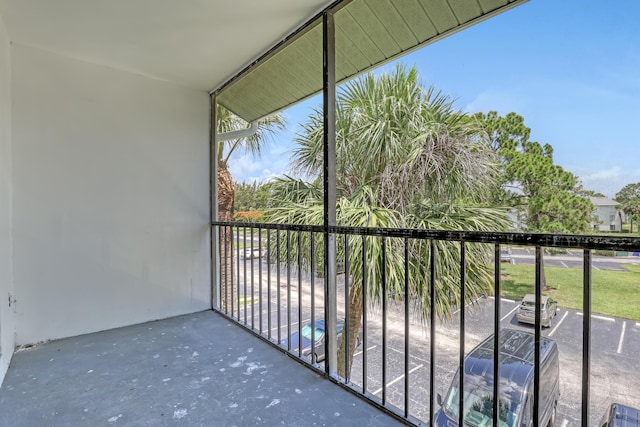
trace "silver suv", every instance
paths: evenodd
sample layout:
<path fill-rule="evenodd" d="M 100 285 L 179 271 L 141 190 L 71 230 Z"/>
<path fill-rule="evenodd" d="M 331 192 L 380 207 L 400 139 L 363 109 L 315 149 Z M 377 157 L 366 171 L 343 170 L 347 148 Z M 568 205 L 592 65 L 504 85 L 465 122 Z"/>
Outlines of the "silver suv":
<path fill-rule="evenodd" d="M 518 322 L 533 324 L 535 324 L 535 295 L 531 294 L 524 295 L 524 297 L 517 311 L 516 316 Z M 552 318 L 556 317 L 557 309 L 557 302 L 549 297 L 547 296 L 542 296 L 541 305 L 541 325 L 544 327 L 551 327 Z"/>

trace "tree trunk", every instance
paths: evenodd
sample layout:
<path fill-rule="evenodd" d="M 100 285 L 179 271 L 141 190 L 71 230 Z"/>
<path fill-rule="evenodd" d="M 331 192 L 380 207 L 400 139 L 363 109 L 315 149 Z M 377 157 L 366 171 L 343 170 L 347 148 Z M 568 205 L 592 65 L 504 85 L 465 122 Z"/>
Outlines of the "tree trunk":
<path fill-rule="evenodd" d="M 353 361 L 354 354 L 357 347 L 359 333 L 363 311 L 361 287 L 354 283 L 350 288 L 349 311 L 349 317 L 346 321 L 348 325 L 349 334 L 348 338 L 349 348 L 346 349 L 347 339 L 341 340 L 338 352 L 338 365 L 337 370 L 339 375 L 346 379 L 350 377 Z M 345 371 L 345 360 L 349 361 Z"/>
<path fill-rule="evenodd" d="M 540 280 L 541 284 L 541 288 L 543 291 L 547 291 L 550 289 L 547 285 L 545 270 L 544 263 L 544 249 L 542 249 L 541 256 L 541 275 Z"/>
<path fill-rule="evenodd" d="M 221 276 L 220 278 L 221 288 L 220 292 L 223 310 L 233 315 L 233 303 L 235 295 L 234 288 L 233 263 L 233 229 L 230 227 L 221 227 L 220 232 L 220 238 Z M 218 180 L 218 203 L 219 221 L 225 222 L 229 222 L 233 221 L 233 210 L 235 195 L 234 183 L 225 161 L 219 159 L 217 176 Z M 239 310 L 236 306 L 235 310 Z"/>

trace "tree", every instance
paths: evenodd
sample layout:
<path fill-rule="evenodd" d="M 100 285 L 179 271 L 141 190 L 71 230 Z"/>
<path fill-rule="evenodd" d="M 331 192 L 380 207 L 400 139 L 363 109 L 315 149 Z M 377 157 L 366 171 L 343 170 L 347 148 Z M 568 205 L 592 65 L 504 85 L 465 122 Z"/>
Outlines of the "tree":
<path fill-rule="evenodd" d="M 494 110 L 486 114 L 478 113 L 473 116 L 486 131 L 501 161 L 500 181 L 496 201 L 499 205 L 511 207 L 524 207 L 526 214 L 525 222 L 529 231 L 556 233 L 579 233 L 588 231 L 593 213 L 593 206 L 588 199 L 577 177 L 553 162 L 553 148 L 548 144 L 542 145 L 529 139 L 531 130 L 524 125 L 524 118 L 513 112 L 501 117 Z"/>
<path fill-rule="evenodd" d="M 582 190 L 581 193 L 584 197 L 607 197 L 603 194 L 592 190 Z"/>
<path fill-rule="evenodd" d="M 492 146 L 500 158 L 501 164 L 500 179 L 494 202 L 500 205 L 524 211 L 526 228 L 530 231 L 553 233 L 580 233 L 587 232 L 593 219 L 594 208 L 590 200 L 585 196 L 577 177 L 553 162 L 553 148 L 548 144 L 542 145 L 529 139 L 531 130 L 524 125 L 524 118 L 512 112 L 503 117 L 499 116 L 494 110 L 486 114 L 478 113 L 473 116 L 486 131 L 491 141 Z M 546 289 L 546 282 L 543 267 L 542 285 Z"/>
<path fill-rule="evenodd" d="M 416 68 L 406 69 L 399 65 L 394 72 L 376 76 L 369 74 L 348 83 L 338 91 L 336 118 L 337 223 L 343 226 L 498 231 L 506 227 L 505 211 L 480 206 L 494 184 L 495 156 L 475 121 L 453 107 L 453 101 L 431 88 L 425 89 L 419 81 Z M 323 114 L 319 108 L 306 121 L 296 139 L 298 147 L 293 154 L 294 171 L 312 179 L 308 181 L 286 177 L 272 183 L 272 197 L 278 202 L 264 213 L 268 221 L 295 224 L 323 224 L 323 206 L 321 182 L 323 167 Z M 338 372 L 344 376 L 350 370 L 363 310 L 362 300 L 363 282 L 369 301 L 378 305 L 384 297 L 400 301 L 404 295 L 404 249 L 402 241 L 387 238 L 386 296 L 382 295 L 382 239 L 367 236 L 366 271 L 362 269 L 362 239 L 349 239 L 350 260 L 348 273 L 351 279 L 349 306 L 349 339 L 340 341 Z M 460 301 L 460 246 L 452 242 L 438 242 L 436 312 L 439 318 L 449 317 Z M 409 294 L 418 317 L 429 322 L 430 304 L 428 264 L 430 246 L 426 241 L 412 241 L 410 246 L 409 273 Z M 493 277 L 489 268 L 493 256 L 486 246 L 467 244 L 468 255 L 466 292 L 470 299 L 491 291 Z M 345 247 L 343 239 L 338 239 L 338 259 L 344 259 Z M 321 260 L 322 253 L 311 255 Z M 295 252 L 299 245 L 291 244 Z M 300 256 L 310 256 L 307 250 Z M 309 248 L 306 240 L 302 247 Z"/>
<path fill-rule="evenodd" d="M 261 184 L 256 181 L 252 183 L 235 183 L 235 193 L 234 212 L 243 211 L 264 210 L 267 205 L 267 200 L 269 196 L 268 184 Z"/>
<path fill-rule="evenodd" d="M 633 220 L 640 221 L 640 181 L 639 183 L 629 184 L 624 187 L 616 194 L 615 199 L 619 204 L 618 208 L 622 210 L 631 220 L 631 227 L 633 227 Z"/>
<path fill-rule="evenodd" d="M 254 155 L 259 156 L 263 147 L 276 135 L 277 131 L 284 128 L 284 119 L 278 113 L 258 121 L 257 132 L 244 138 L 223 140 L 218 141 L 216 148 L 217 152 L 218 170 L 217 174 L 218 184 L 218 221 L 229 222 L 233 221 L 233 214 L 235 198 L 235 189 L 233 179 L 229 170 L 228 163 L 232 154 L 239 150 Z M 232 295 L 231 286 L 233 282 L 232 244 L 233 240 L 232 231 L 230 227 L 221 230 L 221 253 L 223 266 L 221 276 L 222 293 L 227 309 L 232 306 Z M 217 134 L 222 134 L 247 128 L 249 124 L 219 104 L 216 111 L 217 125 Z"/>

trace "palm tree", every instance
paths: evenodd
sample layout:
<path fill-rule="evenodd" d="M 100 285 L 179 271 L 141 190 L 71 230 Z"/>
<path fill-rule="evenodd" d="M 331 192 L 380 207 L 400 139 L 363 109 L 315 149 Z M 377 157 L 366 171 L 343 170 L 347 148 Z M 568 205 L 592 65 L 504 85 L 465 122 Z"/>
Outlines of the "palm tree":
<path fill-rule="evenodd" d="M 217 134 L 222 136 L 216 146 L 218 167 L 217 175 L 218 183 L 218 221 L 232 222 L 235 198 L 235 190 L 233 178 L 229 170 L 229 160 L 232 154 L 239 150 L 255 156 L 260 156 L 262 149 L 276 135 L 278 130 L 284 129 L 285 123 L 283 117 L 278 113 L 259 120 L 257 124 L 257 131 L 247 137 L 234 139 L 225 139 L 223 134 L 247 128 L 248 123 L 237 116 L 222 106 L 218 105 L 216 114 L 217 122 Z M 225 304 L 224 309 L 229 310 L 232 306 L 233 294 L 231 290 L 233 278 L 232 244 L 233 240 L 232 229 L 228 227 L 221 230 L 221 255 L 222 259 L 221 278 L 221 294 Z"/>
<path fill-rule="evenodd" d="M 393 72 L 376 76 L 369 74 L 346 84 L 337 95 L 336 126 L 337 224 L 348 226 L 492 231 L 506 228 L 505 212 L 480 206 L 494 185 L 496 158 L 488 143 L 486 136 L 468 116 L 455 109 L 450 99 L 431 88 L 425 89 L 419 81 L 416 68 L 407 69 L 398 65 Z M 266 221 L 297 224 L 322 224 L 323 212 L 322 192 L 318 190 L 318 180 L 323 170 L 322 110 L 318 109 L 309 118 L 296 138 L 299 147 L 292 153 L 296 172 L 313 179 L 307 185 L 286 176 L 272 185 L 273 197 L 278 201 L 265 213 Z M 362 239 L 349 240 L 351 286 L 349 306 L 349 339 L 340 341 L 338 371 L 343 377 L 350 370 L 362 315 L 362 284 L 366 283 L 367 300 L 377 305 L 382 299 L 382 239 L 366 237 L 367 270 L 362 272 Z M 441 319 L 450 316 L 459 300 L 460 254 L 459 243 L 438 242 L 436 313 Z M 415 241 L 410 244 L 410 295 L 415 304 L 415 312 L 422 321 L 430 321 L 429 275 L 424 260 L 429 258 L 429 242 Z M 470 299 L 492 289 L 492 277 L 489 267 L 492 257 L 485 246 L 467 244 L 468 256 L 466 292 Z M 387 238 L 386 297 L 401 299 L 404 294 L 404 242 Z M 345 246 L 338 244 L 338 257 L 344 257 Z M 344 369 L 345 357 L 349 366 Z M 348 340 L 350 348 L 344 348 Z M 308 196 L 303 196 L 306 187 Z"/>

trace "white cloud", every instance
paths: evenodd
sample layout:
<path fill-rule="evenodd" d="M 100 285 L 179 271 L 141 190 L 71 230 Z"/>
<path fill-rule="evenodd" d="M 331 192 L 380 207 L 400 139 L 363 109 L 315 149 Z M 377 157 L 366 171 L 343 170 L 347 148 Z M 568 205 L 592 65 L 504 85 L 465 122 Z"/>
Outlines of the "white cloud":
<path fill-rule="evenodd" d="M 628 184 L 638 182 L 640 182 L 640 169 L 632 170 L 627 170 L 617 166 L 591 172 L 576 173 L 580 178 L 586 190 L 591 190 L 602 193 L 609 197 L 613 198 L 618 191 Z"/>
<path fill-rule="evenodd" d="M 233 156 L 229 161 L 229 168 L 234 181 L 251 183 L 255 181 L 263 183 L 272 178 L 277 176 L 281 176 L 289 170 L 289 157 L 286 155 L 276 155 L 272 153 L 265 153 L 262 157 L 258 158 L 249 155 L 237 156 Z"/>
<path fill-rule="evenodd" d="M 481 93 L 473 100 L 464 107 L 463 110 L 470 113 L 496 111 L 500 114 L 503 115 L 514 111 L 519 112 L 524 111 L 527 103 L 522 97 L 515 95 L 515 93 L 509 93 L 501 91 L 492 90 L 488 90 Z"/>

